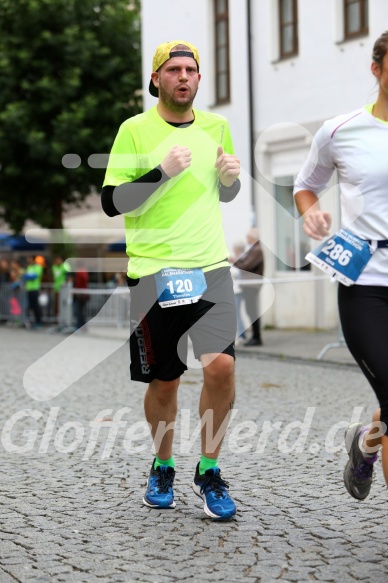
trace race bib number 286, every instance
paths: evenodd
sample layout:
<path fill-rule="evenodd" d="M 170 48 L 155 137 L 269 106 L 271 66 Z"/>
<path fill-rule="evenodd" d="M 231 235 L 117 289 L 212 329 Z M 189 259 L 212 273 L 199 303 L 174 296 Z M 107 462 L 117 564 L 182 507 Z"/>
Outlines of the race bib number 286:
<path fill-rule="evenodd" d="M 346 229 L 342 229 L 305 256 L 308 261 L 335 278 L 340 282 L 347 286 L 353 285 L 357 280 L 363 270 L 373 254 L 370 244 L 366 241 L 361 239 Z"/>

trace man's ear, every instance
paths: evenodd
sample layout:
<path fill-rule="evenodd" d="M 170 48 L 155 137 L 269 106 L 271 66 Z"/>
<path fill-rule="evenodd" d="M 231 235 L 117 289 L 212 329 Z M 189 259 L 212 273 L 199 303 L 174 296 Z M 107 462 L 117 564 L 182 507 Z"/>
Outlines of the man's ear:
<path fill-rule="evenodd" d="M 159 73 L 157 72 L 152 72 L 151 75 L 152 82 L 154 83 L 155 87 L 159 87 Z"/>

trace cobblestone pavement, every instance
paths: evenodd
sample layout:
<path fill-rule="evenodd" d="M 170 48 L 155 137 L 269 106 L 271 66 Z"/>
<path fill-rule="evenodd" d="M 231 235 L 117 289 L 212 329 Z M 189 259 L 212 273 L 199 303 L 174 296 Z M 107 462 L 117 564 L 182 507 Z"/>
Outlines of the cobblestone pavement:
<path fill-rule="evenodd" d="M 374 396 L 355 365 L 302 362 L 250 354 L 238 355 L 236 414 L 229 430 L 219 463 L 239 507 L 236 518 L 227 522 L 212 521 L 204 516 L 201 500 L 194 495 L 190 486 L 199 451 L 197 407 L 202 373 L 196 368 L 185 373 L 181 386 L 176 440 L 176 509 L 165 511 L 152 510 L 140 504 L 152 458 L 149 436 L 145 438 L 142 407 L 143 385 L 128 380 L 128 348 L 119 340 L 83 335 L 71 337 L 72 351 L 66 348 L 60 335 L 0 328 L 1 355 L 2 435 L 0 511 L 0 583 L 87 582 L 141 582 L 216 581 L 264 583 L 283 582 L 387 582 L 388 554 L 386 539 L 387 493 L 379 463 L 370 497 L 360 504 L 346 493 L 342 481 L 342 469 L 348 457 L 342 447 L 343 427 L 353 414 L 367 421 L 375 405 Z M 59 363 L 49 355 L 62 353 L 63 369 L 72 370 L 71 353 L 86 363 L 94 354 L 112 354 L 49 402 L 30 398 L 22 385 L 24 373 L 37 359 L 45 357 L 46 382 L 55 382 Z"/>

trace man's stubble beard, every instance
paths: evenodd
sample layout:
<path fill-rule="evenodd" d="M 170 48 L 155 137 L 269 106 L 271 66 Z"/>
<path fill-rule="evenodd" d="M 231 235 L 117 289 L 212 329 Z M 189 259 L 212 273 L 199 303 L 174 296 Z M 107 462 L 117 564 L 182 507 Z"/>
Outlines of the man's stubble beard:
<path fill-rule="evenodd" d="M 192 108 L 192 105 L 196 95 L 197 91 L 196 89 L 194 95 L 190 94 L 191 97 L 189 101 L 182 103 L 166 92 L 160 85 L 158 89 L 159 91 L 159 98 L 167 109 L 173 112 L 178 113 L 185 113 Z"/>

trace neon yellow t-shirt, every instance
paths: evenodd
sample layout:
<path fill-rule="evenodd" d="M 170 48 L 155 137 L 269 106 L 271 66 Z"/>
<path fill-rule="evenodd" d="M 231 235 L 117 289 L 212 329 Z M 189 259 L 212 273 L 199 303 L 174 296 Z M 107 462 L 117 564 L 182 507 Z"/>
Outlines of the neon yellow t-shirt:
<path fill-rule="evenodd" d="M 121 125 L 111 151 L 104 184 L 114 186 L 135 180 L 160 164 L 173 146 L 178 145 L 187 147 L 193 153 L 190 167 L 158 188 L 140 207 L 124 215 L 126 234 L 126 249 L 129 257 L 128 272 L 129 277 L 136 278 L 155 273 L 166 267 L 194 268 L 201 267 L 205 271 L 229 264 L 225 260 L 228 256 L 222 225 L 222 217 L 220 208 L 217 171 L 214 166 L 217 155 L 217 148 L 220 144 L 226 153 L 233 154 L 233 146 L 227 119 L 217 114 L 194 110 L 195 122 L 186 128 L 174 128 L 160 117 L 155 106 L 146 112 L 129 119 Z"/>
<path fill-rule="evenodd" d="M 70 270 L 69 266 L 64 262 L 60 264 L 55 264 L 52 266 L 53 282 L 54 291 L 59 292 L 62 286 L 66 281 L 67 275 Z"/>
<path fill-rule="evenodd" d="M 27 266 L 26 273 L 29 275 L 35 275 L 35 279 L 27 279 L 25 286 L 26 291 L 39 291 L 41 287 L 41 281 L 43 274 L 43 267 L 38 264 L 31 264 Z"/>

